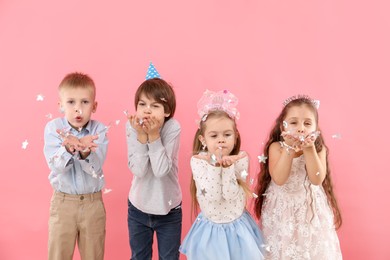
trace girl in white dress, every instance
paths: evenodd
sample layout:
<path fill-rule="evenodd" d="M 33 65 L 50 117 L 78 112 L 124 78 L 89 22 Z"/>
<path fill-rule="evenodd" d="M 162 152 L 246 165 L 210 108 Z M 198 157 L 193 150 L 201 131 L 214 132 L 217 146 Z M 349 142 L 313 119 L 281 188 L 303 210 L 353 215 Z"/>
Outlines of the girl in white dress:
<path fill-rule="evenodd" d="M 266 259 L 320 259 L 333 260 L 342 259 L 339 241 L 335 230 L 341 226 L 342 220 L 336 199 L 333 192 L 330 170 L 328 166 L 328 151 L 318 127 L 318 110 L 319 101 L 313 100 L 306 96 L 294 96 L 285 101 L 283 109 L 276 121 L 264 149 L 264 156 L 269 157 L 261 166 L 261 171 L 258 179 L 257 192 L 259 196 L 255 202 L 255 213 L 261 220 L 261 225 L 265 240 L 267 250 Z"/>
<path fill-rule="evenodd" d="M 193 150 L 194 154 L 191 159 L 192 176 L 191 191 L 194 208 L 200 207 L 201 211 L 182 244 L 180 250 L 190 260 L 219 260 L 258 260 L 263 259 L 263 239 L 257 224 L 246 210 L 246 198 L 249 190 L 245 181 L 248 174 L 248 155 L 240 150 L 240 137 L 235 120 L 239 117 L 236 109 L 237 99 L 234 95 L 227 91 L 213 92 L 207 90 L 198 104 L 200 119 L 199 128 L 195 136 Z"/>

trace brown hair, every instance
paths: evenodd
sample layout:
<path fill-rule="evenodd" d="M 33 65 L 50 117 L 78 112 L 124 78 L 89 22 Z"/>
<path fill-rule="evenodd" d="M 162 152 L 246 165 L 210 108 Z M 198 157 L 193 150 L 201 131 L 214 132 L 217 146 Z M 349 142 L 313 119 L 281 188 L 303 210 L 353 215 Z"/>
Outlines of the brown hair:
<path fill-rule="evenodd" d="M 149 98 L 153 98 L 157 102 L 163 105 L 165 113 L 169 113 L 169 117 L 165 117 L 165 121 L 166 121 L 173 117 L 175 112 L 176 107 L 176 103 L 175 94 L 171 85 L 164 80 L 159 78 L 153 78 L 144 81 L 138 88 L 135 95 L 135 101 L 134 99 L 135 108 L 137 108 L 137 105 L 140 99 L 141 94 L 145 95 Z"/>
<path fill-rule="evenodd" d="M 269 157 L 269 148 L 272 143 L 282 141 L 281 132 L 283 121 L 285 118 L 289 109 L 294 106 L 300 106 L 305 105 L 314 112 L 317 128 L 318 126 L 318 112 L 311 99 L 304 97 L 300 97 L 289 102 L 283 109 L 277 118 L 269 136 L 263 152 L 265 156 Z M 319 152 L 324 148 L 326 149 L 326 176 L 322 184 L 323 187 L 334 215 L 334 222 L 337 230 L 342 225 L 342 218 L 335 195 L 334 196 L 331 174 L 328 161 L 328 150 L 322 135 L 321 132 L 315 142 L 316 151 Z M 271 178 L 269 170 L 269 159 L 264 163 L 260 163 L 260 171 L 257 182 L 256 193 L 259 197 L 255 199 L 254 210 L 256 215 L 260 220 L 264 197 L 263 195 L 266 191 L 271 181 Z"/>
<path fill-rule="evenodd" d="M 236 136 L 236 140 L 235 145 L 230 155 L 236 155 L 240 152 L 241 142 L 241 138 L 239 133 L 237 127 L 235 120 L 230 117 L 226 112 L 219 110 L 213 110 L 208 113 L 206 120 L 201 120 L 198 130 L 196 131 L 193 143 L 193 155 L 199 154 L 202 149 L 202 144 L 199 139 L 199 135 L 204 135 L 206 127 L 206 123 L 209 118 L 220 118 L 224 117 L 230 119 L 234 122 L 234 131 Z M 192 175 L 190 186 L 190 191 L 192 199 L 191 216 L 193 213 L 195 217 L 199 210 L 199 206 L 196 195 L 197 194 L 197 190 L 195 182 Z M 241 180 L 242 179 L 237 179 L 239 185 L 243 187 L 244 191 L 248 194 L 249 192 L 249 188 L 246 182 Z M 205 149 L 207 150 L 207 146 Z"/>
<path fill-rule="evenodd" d="M 95 84 L 91 77 L 89 75 L 79 72 L 74 72 L 66 75 L 63 79 L 59 85 L 58 89 L 59 91 L 60 92 L 65 89 L 82 88 L 86 89 L 90 89 L 92 90 L 94 99 L 95 99 L 96 93 L 96 89 Z"/>

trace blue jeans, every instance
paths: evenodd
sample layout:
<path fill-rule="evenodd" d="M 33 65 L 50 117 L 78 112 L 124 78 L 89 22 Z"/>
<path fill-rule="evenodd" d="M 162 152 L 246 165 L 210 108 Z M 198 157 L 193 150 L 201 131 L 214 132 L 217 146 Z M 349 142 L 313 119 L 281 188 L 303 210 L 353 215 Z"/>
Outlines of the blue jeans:
<path fill-rule="evenodd" d="M 152 259 L 152 248 L 154 232 L 155 231 L 157 236 L 159 259 L 162 260 L 179 260 L 179 249 L 181 240 L 182 218 L 182 212 L 181 205 L 174 208 L 166 215 L 154 215 L 145 213 L 139 210 L 128 201 L 128 220 L 129 238 L 132 255 L 130 260 L 148 260 Z"/>

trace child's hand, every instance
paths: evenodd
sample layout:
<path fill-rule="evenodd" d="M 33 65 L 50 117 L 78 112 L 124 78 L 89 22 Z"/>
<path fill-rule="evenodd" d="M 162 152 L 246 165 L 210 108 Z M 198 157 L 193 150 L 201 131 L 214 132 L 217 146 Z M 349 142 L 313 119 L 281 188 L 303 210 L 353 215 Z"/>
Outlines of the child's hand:
<path fill-rule="evenodd" d="M 301 145 L 302 149 L 307 148 L 313 147 L 315 146 L 315 142 L 320 133 L 319 131 L 314 131 L 316 132 L 313 132 L 307 135 Z"/>
<path fill-rule="evenodd" d="M 95 150 L 99 147 L 98 146 L 94 141 L 98 139 L 100 137 L 97 135 L 88 135 L 79 139 L 80 142 L 83 148 L 83 150 L 80 150 L 80 152 L 87 153 L 91 151 L 97 151 Z"/>
<path fill-rule="evenodd" d="M 73 154 L 76 152 L 84 149 L 82 144 L 81 143 L 78 138 L 73 135 L 70 134 L 62 135 L 61 131 L 57 130 L 57 131 L 61 136 L 63 140 L 62 144 L 66 149 L 69 153 Z"/>
<path fill-rule="evenodd" d="M 240 153 L 237 155 L 222 156 L 222 158 L 217 162 L 223 167 L 229 167 L 237 161 L 245 157 L 246 155 L 246 153 Z"/>
<path fill-rule="evenodd" d="M 152 142 L 160 137 L 160 130 L 163 124 L 164 123 L 155 118 L 157 117 L 153 117 L 149 118 L 145 118 L 143 124 L 143 130 L 147 133 L 149 137 L 149 141 Z"/>

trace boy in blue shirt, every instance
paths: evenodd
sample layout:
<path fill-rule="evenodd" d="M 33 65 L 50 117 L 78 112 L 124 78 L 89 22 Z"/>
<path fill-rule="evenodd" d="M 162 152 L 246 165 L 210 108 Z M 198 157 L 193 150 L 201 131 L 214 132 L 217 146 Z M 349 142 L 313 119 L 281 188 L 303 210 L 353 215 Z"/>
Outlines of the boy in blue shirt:
<path fill-rule="evenodd" d="M 48 259 L 72 259 L 76 241 L 81 255 L 81 259 L 104 259 L 105 228 L 106 215 L 101 191 L 105 184 L 102 167 L 106 156 L 108 141 L 106 134 L 106 127 L 101 123 L 91 119 L 91 114 L 95 112 L 98 104 L 95 100 L 96 90 L 94 82 L 88 75 L 81 73 L 69 73 L 62 81 L 59 86 L 59 103 L 60 111 L 65 114 L 63 118 L 57 118 L 47 123 L 44 133 L 44 154 L 50 170 L 49 180 L 54 190 L 50 207 L 48 248 L 49 252 Z"/>

